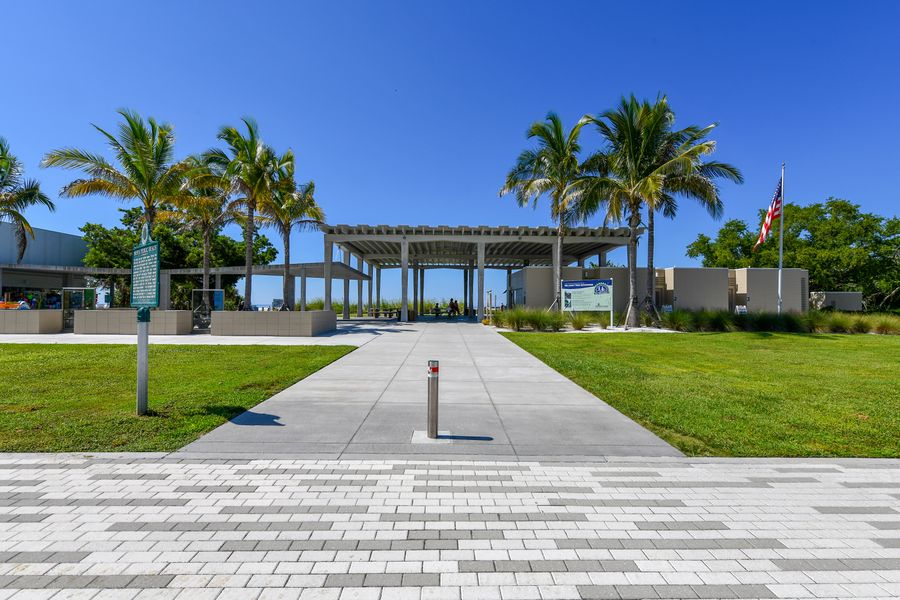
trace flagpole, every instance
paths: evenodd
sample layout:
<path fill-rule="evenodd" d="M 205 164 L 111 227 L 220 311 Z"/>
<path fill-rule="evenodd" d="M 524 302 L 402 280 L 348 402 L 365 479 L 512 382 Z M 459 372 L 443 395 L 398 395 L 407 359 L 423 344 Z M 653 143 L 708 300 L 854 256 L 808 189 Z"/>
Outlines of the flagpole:
<path fill-rule="evenodd" d="M 785 164 L 783 161 L 781 173 L 781 201 L 780 222 L 779 245 L 778 277 L 777 292 L 777 312 L 780 316 L 782 312 L 783 303 L 782 292 L 783 247 L 785 201 L 784 189 L 784 180 Z"/>

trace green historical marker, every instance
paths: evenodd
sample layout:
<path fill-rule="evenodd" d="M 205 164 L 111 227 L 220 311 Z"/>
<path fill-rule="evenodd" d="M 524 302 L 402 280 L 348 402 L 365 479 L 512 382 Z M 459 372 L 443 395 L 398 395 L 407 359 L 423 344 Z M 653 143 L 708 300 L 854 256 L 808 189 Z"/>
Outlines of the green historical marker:
<path fill-rule="evenodd" d="M 159 287 L 160 275 L 159 242 L 150 239 L 148 225 L 144 224 L 141 231 L 141 242 L 133 248 L 132 257 L 131 296 L 131 306 L 138 309 L 137 314 L 137 385 L 136 402 L 138 415 L 146 415 L 148 406 L 148 343 L 150 316 L 150 308 L 159 307 Z"/>

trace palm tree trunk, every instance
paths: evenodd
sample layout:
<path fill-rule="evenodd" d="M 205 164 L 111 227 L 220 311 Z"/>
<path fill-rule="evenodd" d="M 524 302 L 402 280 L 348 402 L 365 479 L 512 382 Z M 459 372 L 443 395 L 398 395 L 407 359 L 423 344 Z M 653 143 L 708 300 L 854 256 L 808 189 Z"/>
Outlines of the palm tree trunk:
<path fill-rule="evenodd" d="M 655 283 L 654 254 L 654 208 L 648 207 L 647 234 L 647 282 L 645 304 L 649 312 L 654 313 L 653 309 L 655 305 Z"/>
<path fill-rule="evenodd" d="M 630 234 L 627 247 L 628 257 L 629 293 L 628 318 L 625 325 L 629 327 L 637 327 L 639 322 L 638 316 L 639 308 L 637 290 L 637 274 L 636 270 L 637 252 L 637 244 L 638 228 L 640 221 L 640 215 L 637 210 L 633 210 L 629 219 L 629 230 Z"/>
<path fill-rule="evenodd" d="M 556 309 L 559 313 L 563 311 L 561 293 L 561 282 L 562 276 L 561 272 L 562 266 L 562 243 L 564 231 L 562 221 L 560 220 L 557 233 L 557 242 L 554 249 L 555 256 L 554 267 L 554 281 L 555 289 L 554 296 L 556 300 Z"/>
<path fill-rule="evenodd" d="M 293 293 L 290 285 L 290 272 L 289 268 L 290 260 L 290 230 L 282 232 L 284 248 L 283 285 L 283 301 L 289 310 L 293 310 Z"/>
<path fill-rule="evenodd" d="M 245 253 L 245 279 L 244 302 L 244 310 L 252 310 L 251 304 L 252 282 L 253 250 L 253 235 L 255 211 L 255 203 L 249 200 L 247 208 L 247 220 L 244 231 Z"/>
<path fill-rule="evenodd" d="M 202 289 L 206 290 L 209 289 L 210 265 L 210 247 L 211 243 L 210 236 L 211 231 L 207 228 L 203 233 L 203 264 L 202 285 Z"/>

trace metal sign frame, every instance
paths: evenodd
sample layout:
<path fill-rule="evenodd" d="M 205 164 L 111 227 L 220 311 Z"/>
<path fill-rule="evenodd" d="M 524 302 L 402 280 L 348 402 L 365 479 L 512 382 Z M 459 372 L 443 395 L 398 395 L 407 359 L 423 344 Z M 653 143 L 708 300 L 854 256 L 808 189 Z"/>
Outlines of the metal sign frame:
<path fill-rule="evenodd" d="M 159 307 L 160 287 L 160 265 L 159 242 L 150 239 L 146 224 L 141 231 L 141 243 L 133 248 L 132 255 L 131 294 L 131 308 L 155 308 Z M 150 276 L 154 277 L 153 287 L 155 291 L 152 299 L 144 297 L 135 298 L 136 282 Z M 148 260 L 152 262 L 151 271 L 146 274 L 136 274 L 136 268 L 138 264 L 144 265 Z M 140 286 L 144 288 L 148 286 Z"/>

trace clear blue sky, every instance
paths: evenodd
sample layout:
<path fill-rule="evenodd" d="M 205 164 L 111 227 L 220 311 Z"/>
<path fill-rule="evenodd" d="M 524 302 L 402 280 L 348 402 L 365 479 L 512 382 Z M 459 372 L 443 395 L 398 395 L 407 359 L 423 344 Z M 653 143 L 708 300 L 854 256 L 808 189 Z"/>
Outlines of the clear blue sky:
<path fill-rule="evenodd" d="M 666 92 L 681 125 L 719 122 L 717 158 L 737 164 L 745 174 L 744 186 L 724 185 L 725 217 L 756 221 L 756 211 L 769 202 L 782 161 L 787 161 L 786 198 L 804 204 L 836 195 L 857 202 L 867 210 L 894 216 L 898 202 L 896 139 L 900 138 L 899 3 L 895 2 L 480 2 L 18 2 L 4 3 L 2 28 L 7 56 L 0 106 L 0 133 L 53 198 L 75 173 L 37 168 L 44 151 L 67 144 L 104 152 L 102 141 L 89 123 L 113 127 L 119 106 L 174 123 L 181 155 L 214 146 L 217 128 L 248 114 L 258 119 L 265 140 L 281 150 L 291 146 L 297 154 L 299 177 L 313 180 L 330 223 L 549 225 L 547 205 L 533 211 L 496 196 L 506 171 L 526 144 L 527 125 L 555 109 L 569 125 L 583 114 L 601 112 L 629 92 L 648 98 Z M 713 233 L 719 224 L 685 201 L 677 220 L 659 225 L 657 266 L 690 265 L 683 251 L 699 232 Z M 86 220 L 116 225 L 118 216 L 113 200 L 60 198 L 56 214 L 34 209 L 27 214 L 33 225 L 75 233 Z M 429 275 L 427 296 L 460 296 L 463 277 L 448 271 Z M 298 260 L 321 261 L 321 235 L 297 234 L 292 253 Z M 254 303 L 280 296 L 280 280 L 260 277 L 254 286 Z M 387 276 L 385 296 L 398 296 L 397 277 Z M 504 289 L 502 275 L 488 275 L 488 287 Z M 595 132 L 585 131 L 584 146 L 596 146 Z M 310 283 L 310 296 L 321 295 L 321 282 Z"/>

